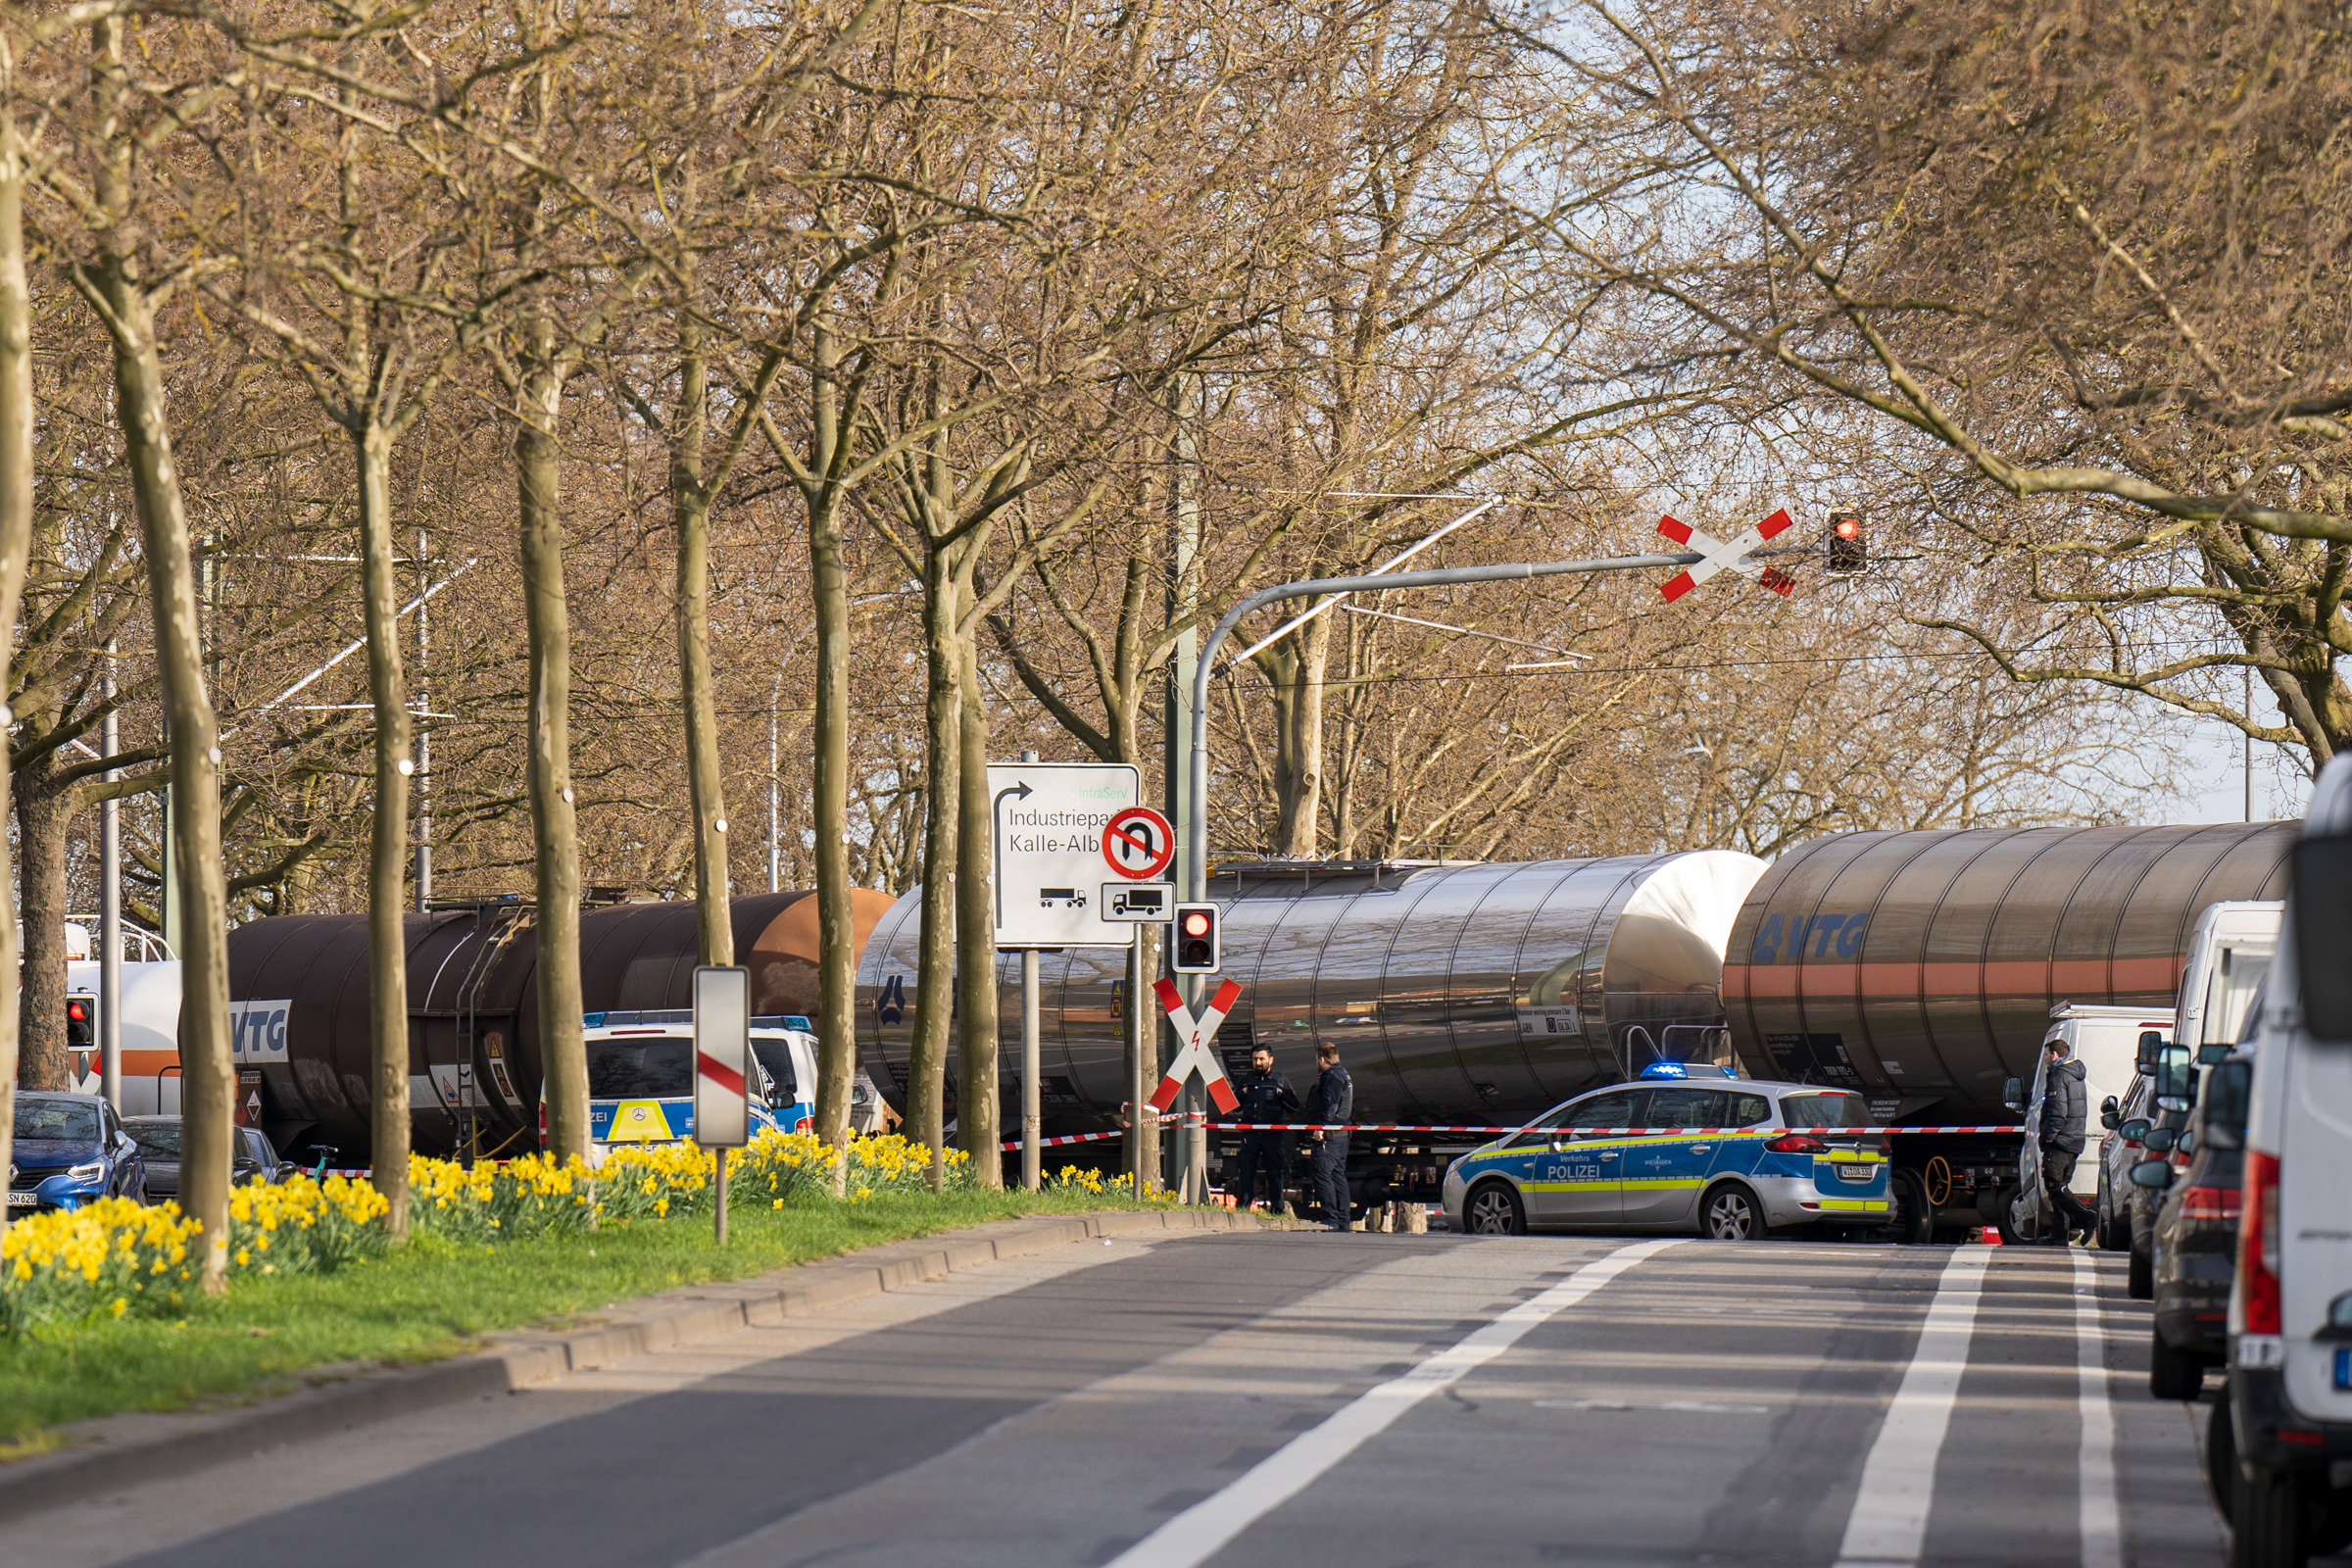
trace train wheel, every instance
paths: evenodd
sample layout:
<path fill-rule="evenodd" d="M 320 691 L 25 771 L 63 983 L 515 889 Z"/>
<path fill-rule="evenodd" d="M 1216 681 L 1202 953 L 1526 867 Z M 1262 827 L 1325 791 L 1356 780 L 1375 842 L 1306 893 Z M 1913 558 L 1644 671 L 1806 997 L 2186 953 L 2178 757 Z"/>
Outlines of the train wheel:
<path fill-rule="evenodd" d="M 1523 1205 L 1516 1192 L 1503 1182 L 1495 1181 L 1483 1185 L 1471 1193 L 1465 1204 L 1465 1229 L 1471 1234 L 1521 1236 L 1527 1234 L 1527 1224 Z"/>
<path fill-rule="evenodd" d="M 1708 1191 L 1700 1203 L 1700 1233 L 1703 1238 L 1725 1241 L 1744 1241 L 1762 1239 L 1767 1230 L 1763 1211 L 1750 1191 L 1740 1184 L 1726 1182 Z"/>

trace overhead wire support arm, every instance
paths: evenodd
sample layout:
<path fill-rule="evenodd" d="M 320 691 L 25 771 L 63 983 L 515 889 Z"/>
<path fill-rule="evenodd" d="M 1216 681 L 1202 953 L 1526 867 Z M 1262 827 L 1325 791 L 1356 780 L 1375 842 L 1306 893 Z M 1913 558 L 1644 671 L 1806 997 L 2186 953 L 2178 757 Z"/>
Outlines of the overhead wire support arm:
<path fill-rule="evenodd" d="M 1207 833 L 1206 824 L 1208 690 L 1218 650 L 1244 618 L 1265 606 L 1300 597 L 1522 580 L 1536 577 L 1691 565 L 1706 559 L 1696 551 L 1424 570 L 1299 580 L 1264 589 L 1242 600 L 1221 618 L 1202 644 L 1194 677 L 1190 744 L 1190 800 L 1185 822 L 1187 902 L 1206 902 Z"/>

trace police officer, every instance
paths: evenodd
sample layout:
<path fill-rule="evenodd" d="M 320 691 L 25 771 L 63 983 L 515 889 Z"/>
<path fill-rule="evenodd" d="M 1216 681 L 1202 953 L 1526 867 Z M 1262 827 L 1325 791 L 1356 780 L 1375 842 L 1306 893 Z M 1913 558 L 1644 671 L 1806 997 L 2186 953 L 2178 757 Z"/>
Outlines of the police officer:
<path fill-rule="evenodd" d="M 1346 1130 L 1326 1131 L 1322 1127 L 1343 1127 L 1352 1116 L 1352 1082 L 1346 1068 L 1340 1064 L 1337 1045 L 1326 1041 L 1317 1045 L 1318 1079 L 1309 1096 L 1302 1120 L 1322 1125 L 1311 1135 L 1314 1141 L 1311 1164 L 1314 1186 L 1330 1230 L 1344 1232 L 1350 1230 L 1350 1205 L 1347 1170 L 1348 1136 Z"/>
<path fill-rule="evenodd" d="M 1290 1141 L 1286 1133 L 1245 1132 L 1231 1167 L 1234 1174 L 1227 1188 L 1240 1209 L 1250 1209 L 1256 1200 L 1258 1172 L 1265 1169 L 1272 1192 L 1272 1210 L 1281 1212 L 1284 1205 L 1283 1182 L 1288 1163 Z M 1236 1087 L 1241 1101 L 1235 1119 L 1245 1124 L 1292 1121 L 1302 1106 L 1288 1077 L 1274 1070 L 1272 1051 L 1262 1047 L 1253 1052 L 1250 1070 Z"/>
<path fill-rule="evenodd" d="M 2071 1192 L 2070 1186 L 2080 1155 L 2085 1146 L 2088 1102 L 2082 1061 L 2068 1058 L 2066 1043 L 2055 1039 L 2046 1044 L 2047 1063 L 2038 1136 L 2042 1179 L 2056 1223 L 2046 1241 L 2050 1245 L 2067 1245 L 2072 1232 L 2089 1233 L 2096 1226 L 2096 1215 Z"/>

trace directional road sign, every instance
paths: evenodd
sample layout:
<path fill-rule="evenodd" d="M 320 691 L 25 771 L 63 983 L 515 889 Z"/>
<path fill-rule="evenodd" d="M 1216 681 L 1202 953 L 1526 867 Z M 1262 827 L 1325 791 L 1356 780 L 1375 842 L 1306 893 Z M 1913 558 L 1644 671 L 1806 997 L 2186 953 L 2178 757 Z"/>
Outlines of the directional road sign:
<path fill-rule="evenodd" d="M 703 966 L 693 971 L 694 1087 L 694 1141 L 704 1149 L 742 1148 L 749 1141 L 750 1015 L 749 971 L 744 967 Z"/>
<path fill-rule="evenodd" d="M 990 763 L 987 774 L 994 820 L 996 946 L 1004 949 L 1091 946 L 1127 947 L 1133 943 L 1133 924 L 1106 921 L 1100 906 L 1105 858 L 1105 831 L 1113 820 L 1137 806 L 1139 770 L 1129 763 Z"/>
<path fill-rule="evenodd" d="M 1173 1103 L 1188 1077 L 1198 1071 L 1220 1111 L 1230 1114 L 1240 1102 L 1215 1054 L 1207 1048 L 1217 1028 L 1241 994 L 1241 986 L 1228 978 L 1211 998 L 1198 1019 L 1192 1015 L 1174 982 L 1162 976 L 1153 989 L 1184 1046 L 1169 1064 L 1150 1103 L 1162 1112 Z"/>
<path fill-rule="evenodd" d="M 1720 542 L 1668 515 L 1662 517 L 1657 531 L 1666 538 L 1703 555 L 1707 559 L 1690 566 L 1661 586 L 1661 593 L 1670 603 L 1727 567 L 1752 578 L 1762 586 L 1787 598 L 1791 595 L 1796 582 L 1776 568 L 1762 565 L 1751 558 L 1751 553 L 1792 525 L 1788 514 L 1783 509 L 1759 524 L 1745 530 L 1728 542 Z"/>
<path fill-rule="evenodd" d="M 1167 818 L 1153 808 L 1137 805 L 1115 814 L 1106 825 L 1103 837 L 1102 857 L 1115 873 L 1140 881 L 1156 880 L 1173 859 L 1176 836 Z"/>

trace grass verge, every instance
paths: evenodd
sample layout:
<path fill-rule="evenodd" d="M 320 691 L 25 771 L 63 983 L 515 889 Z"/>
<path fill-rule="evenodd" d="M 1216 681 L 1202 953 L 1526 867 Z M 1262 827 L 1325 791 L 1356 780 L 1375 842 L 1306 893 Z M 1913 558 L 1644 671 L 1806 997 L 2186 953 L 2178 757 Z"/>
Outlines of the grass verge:
<path fill-rule="evenodd" d="M 48 1426 L 104 1414 L 240 1402 L 300 1386 L 304 1370 L 345 1360 L 423 1361 L 458 1352 L 472 1334 L 529 1326 L 577 1327 L 615 1302 L 682 1285 L 738 1279 L 880 1244 L 1008 1217 L 1131 1206 L 1117 1200 L 1077 1193 L 963 1193 L 942 1195 L 879 1193 L 858 1204 L 794 1203 L 778 1209 L 746 1204 L 731 1215 L 729 1248 L 715 1247 L 708 1213 L 666 1221 L 608 1226 L 593 1236 L 551 1237 L 470 1248 L 423 1236 L 400 1251 L 370 1255 L 331 1274 L 234 1278 L 225 1298 L 174 1319 L 120 1319 L 40 1328 L 20 1339 L 0 1338 L 0 1462 L 44 1450 Z"/>

